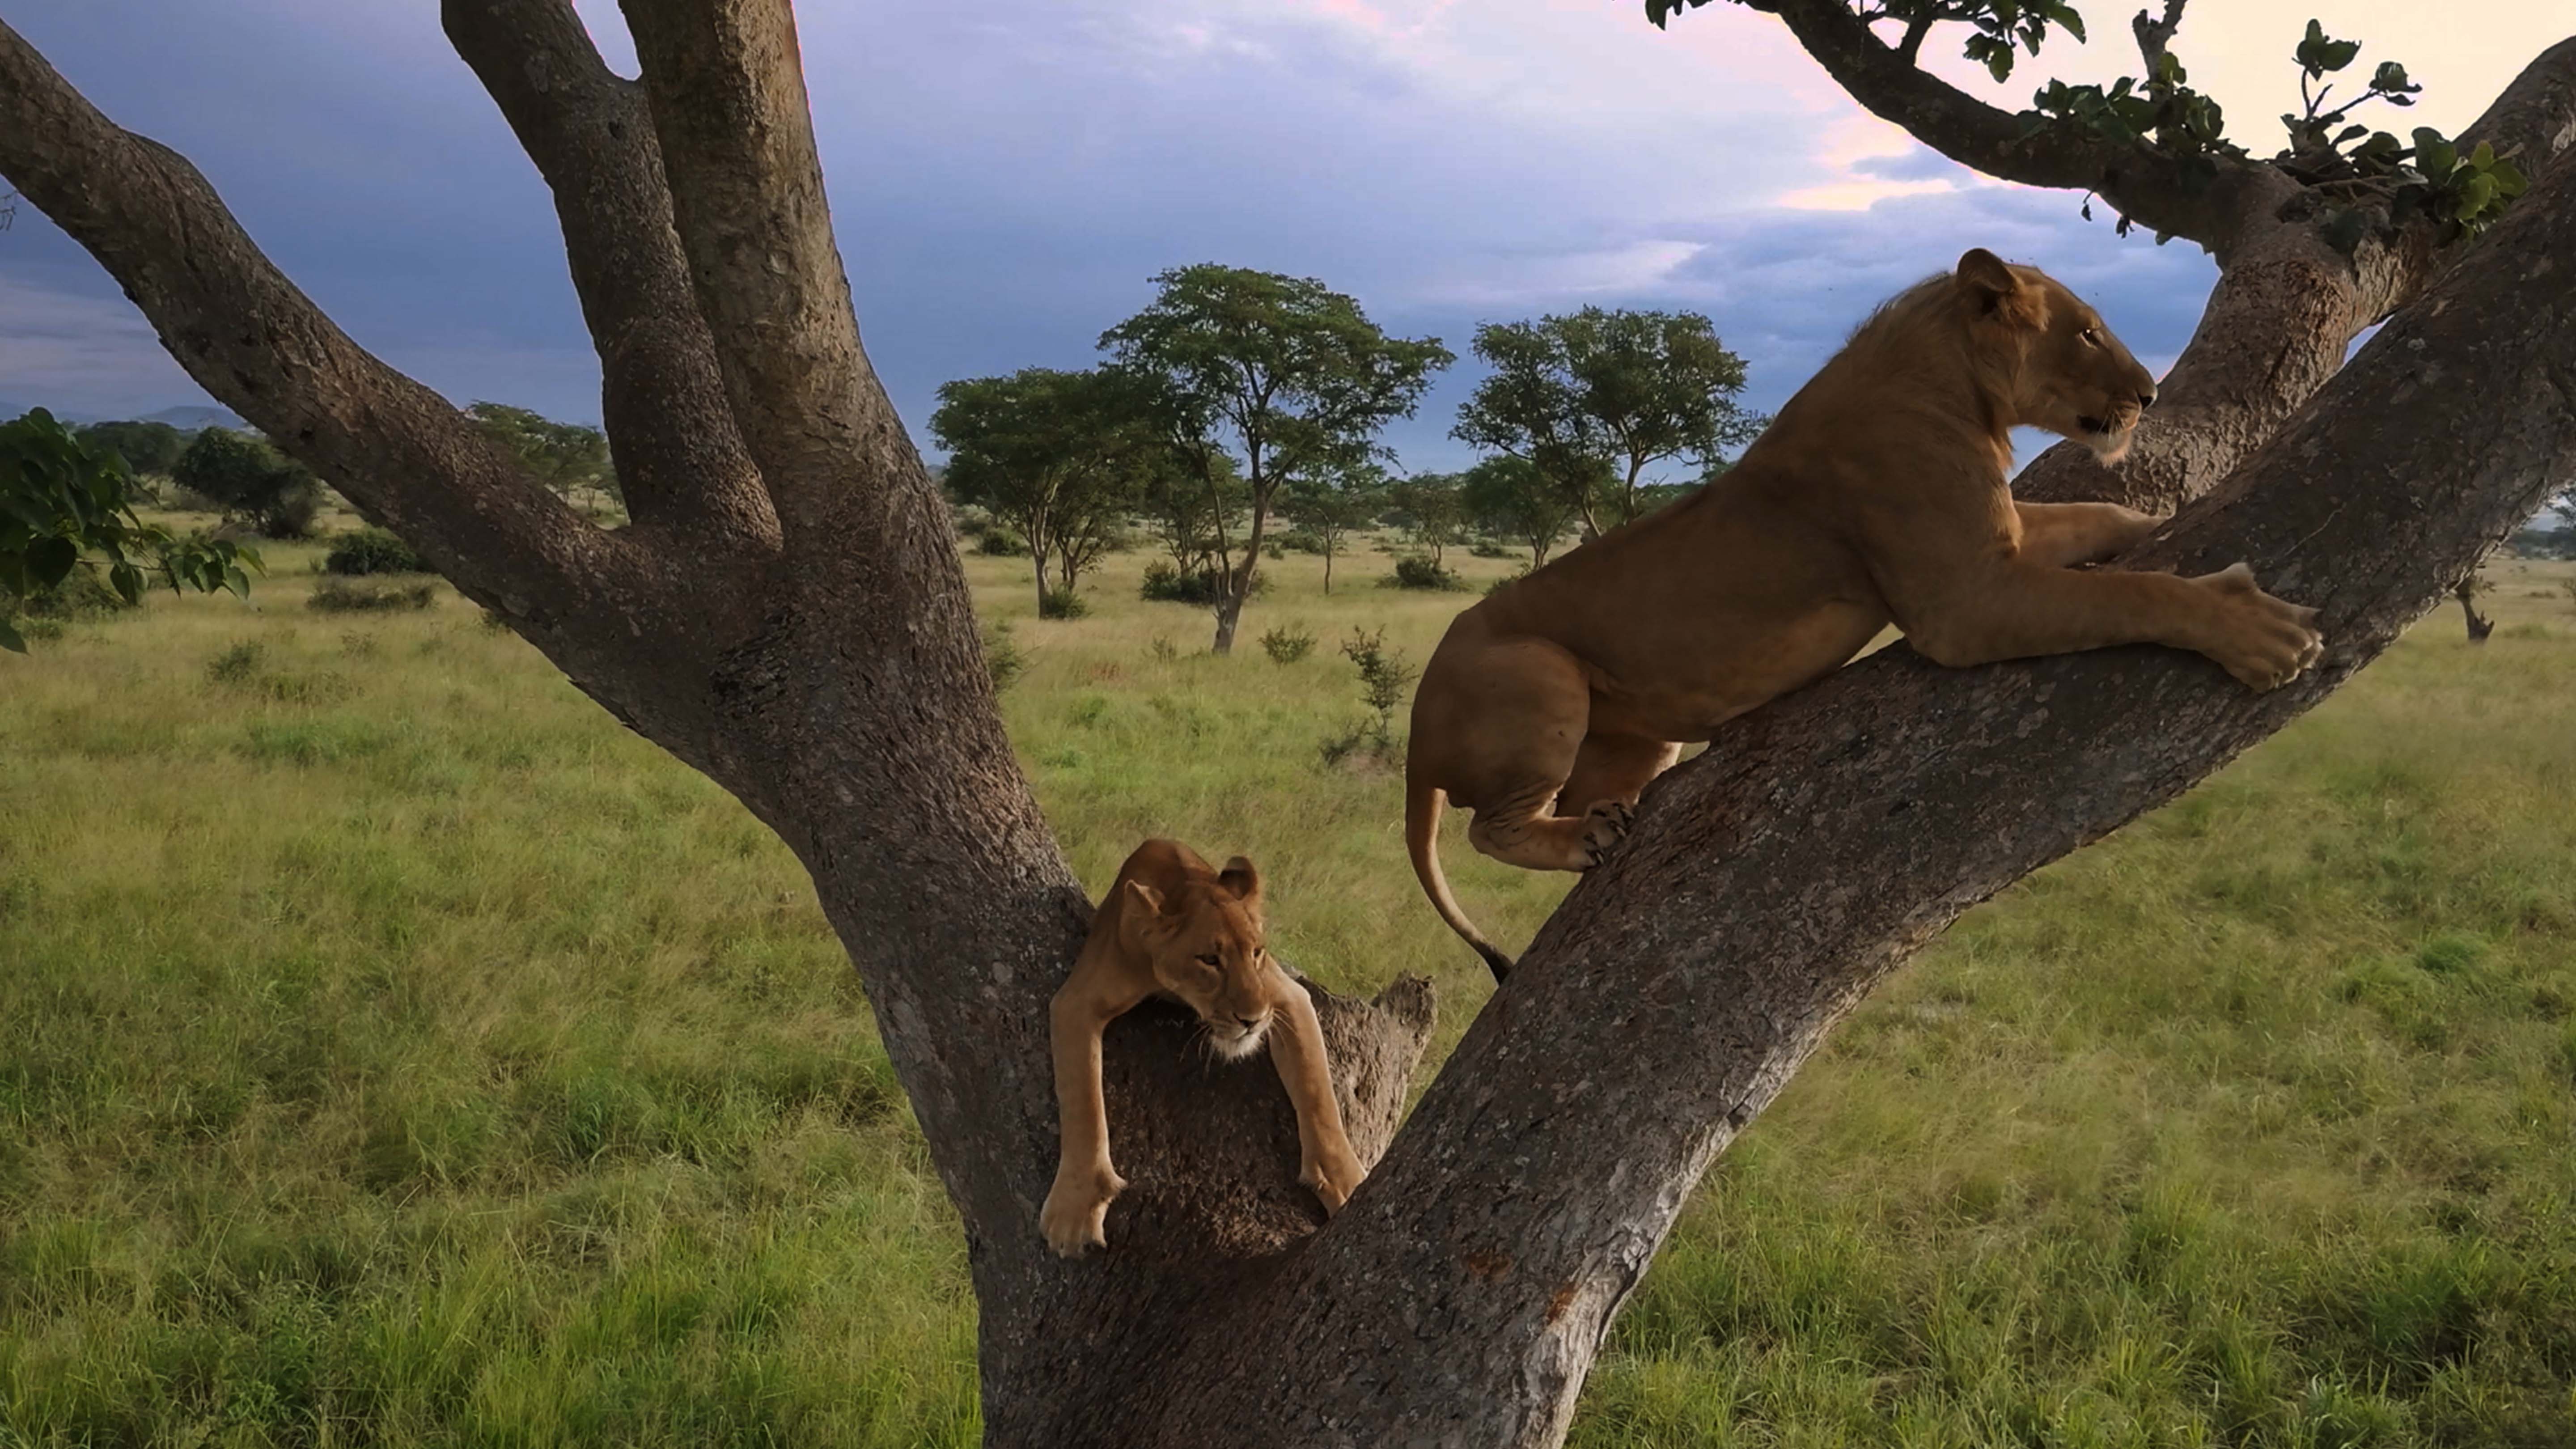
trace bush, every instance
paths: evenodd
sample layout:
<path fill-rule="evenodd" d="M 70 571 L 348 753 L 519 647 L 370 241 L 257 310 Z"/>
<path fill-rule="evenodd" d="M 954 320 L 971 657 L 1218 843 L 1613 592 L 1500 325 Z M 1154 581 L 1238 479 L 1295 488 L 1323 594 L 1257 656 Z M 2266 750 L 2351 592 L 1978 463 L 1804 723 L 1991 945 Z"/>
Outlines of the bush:
<path fill-rule="evenodd" d="M 1525 565 L 1510 574 L 1493 580 L 1484 591 L 1487 598 L 1529 576 L 1532 570 Z"/>
<path fill-rule="evenodd" d="M 319 485 L 290 489 L 273 497 L 256 515 L 254 522 L 257 530 L 263 537 L 283 541 L 299 540 L 310 537 L 323 506 L 323 498 Z"/>
<path fill-rule="evenodd" d="M 1480 539 L 1473 544 L 1470 550 L 1471 556 L 1488 559 L 1507 559 L 1517 557 L 1519 552 L 1490 539 Z"/>
<path fill-rule="evenodd" d="M 1088 606 L 1080 596 L 1070 590 L 1058 590 L 1041 593 L 1038 614 L 1043 619 L 1078 619 L 1088 616 Z"/>
<path fill-rule="evenodd" d="M 402 538 L 387 530 L 367 526 L 344 536 L 331 549 L 323 562 L 328 574 L 347 576 L 433 572 L 431 568 Z"/>
<path fill-rule="evenodd" d="M 315 587 L 308 601 L 308 607 L 323 612 L 366 612 L 428 609 L 435 602 L 437 585 L 427 580 L 406 584 L 355 583 L 331 576 Z"/>
<path fill-rule="evenodd" d="M 991 557 L 1026 557 L 1031 554 L 1027 541 L 1014 531 L 998 524 L 987 526 L 977 542 L 977 553 Z"/>
<path fill-rule="evenodd" d="M 1373 714 L 1342 735 L 1325 739 L 1319 751 L 1324 763 L 1335 766 L 1355 756 L 1384 765 L 1396 764 L 1401 751 L 1392 729 L 1393 714 L 1420 671 L 1407 663 L 1401 651 L 1384 646 L 1383 629 L 1364 631 L 1355 626 L 1340 650 L 1361 673 L 1361 699 Z"/>
<path fill-rule="evenodd" d="M 1139 592 L 1144 600 L 1211 606 L 1223 597 L 1223 581 L 1217 570 L 1205 569 L 1185 574 L 1168 562 L 1157 561 L 1147 566 Z"/>
<path fill-rule="evenodd" d="M 981 640 L 984 658 L 993 688 L 997 694 L 1005 690 L 1026 670 L 1027 658 L 1015 639 L 1012 626 L 1008 621 L 993 623 L 984 630 Z"/>
<path fill-rule="evenodd" d="M 264 645 L 255 641 L 245 641 L 232 646 L 209 662 L 205 671 L 208 681 L 219 684 L 237 684 L 246 683 L 257 676 L 265 654 Z"/>
<path fill-rule="evenodd" d="M 1298 626 L 1285 626 L 1271 629 L 1263 635 L 1260 641 L 1262 647 L 1272 661 L 1283 665 L 1296 663 L 1308 656 L 1317 641 L 1313 633 Z"/>
<path fill-rule="evenodd" d="M 1321 555 L 1324 551 L 1324 541 L 1321 535 L 1313 530 L 1297 528 L 1280 535 L 1276 546 L 1284 551 L 1310 555 Z"/>
<path fill-rule="evenodd" d="M 1427 557 L 1410 556 L 1397 559 L 1395 573 L 1381 581 L 1383 586 L 1421 590 L 1463 590 L 1467 585 L 1460 575 L 1437 564 Z"/>

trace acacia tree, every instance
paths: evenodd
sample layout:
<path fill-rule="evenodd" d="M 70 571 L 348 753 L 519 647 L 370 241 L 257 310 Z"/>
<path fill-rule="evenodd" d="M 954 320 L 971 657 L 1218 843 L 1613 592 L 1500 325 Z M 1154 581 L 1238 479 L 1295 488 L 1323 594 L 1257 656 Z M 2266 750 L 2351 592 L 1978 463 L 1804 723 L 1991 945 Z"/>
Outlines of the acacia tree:
<path fill-rule="evenodd" d="M 609 439 L 601 429 L 577 423 L 560 422 L 528 409 L 486 401 L 475 401 L 465 410 L 487 433 L 510 449 L 528 471 L 553 490 L 570 498 L 583 489 L 596 491 L 613 502 L 620 501 Z"/>
<path fill-rule="evenodd" d="M 1387 508 L 1389 485 L 1382 468 L 1371 461 L 1344 466 L 1328 464 L 1304 471 L 1289 480 L 1283 492 L 1290 518 L 1301 528 L 1314 535 L 1324 561 L 1324 592 L 1331 594 L 1334 557 L 1343 551 L 1350 534 L 1370 526 Z"/>
<path fill-rule="evenodd" d="M 1240 541 L 1217 535 L 1220 582 L 1213 653 L 1229 654 L 1242 607 L 1252 588 L 1264 533 L 1282 481 L 1318 466 L 1346 465 L 1371 455 L 1377 433 L 1392 419 L 1410 416 L 1433 374 L 1453 359 L 1437 339 L 1392 339 L 1368 319 L 1355 300 L 1314 280 L 1203 263 L 1161 273 L 1155 302 L 1099 339 L 1120 365 L 1159 385 L 1168 429 L 1179 451 L 1199 465 L 1212 498 L 1222 485 L 1222 459 L 1240 458 L 1251 515 Z"/>
<path fill-rule="evenodd" d="M 1902 50 L 1838 0 L 1776 4 L 1803 42 L 1856 95 L 1999 174 L 2100 193 L 2218 249 L 2223 278 L 2129 464 L 2114 472 L 2049 460 L 2043 486 L 2189 510 L 2123 566 L 2206 569 L 2239 559 L 2322 614 L 2331 653 L 2301 681 L 2256 699 L 2181 651 L 2120 650 L 1947 671 L 1890 648 L 1747 717 L 1648 793 L 1628 841 L 1572 892 L 1393 1136 L 1431 1013 L 1418 982 L 1363 1005 L 1318 992 L 1347 1122 L 1372 1176 L 1329 1225 L 1293 1178 L 1294 1116 L 1260 1071 L 1206 1074 L 1185 1058 L 1186 1021 L 1138 1011 L 1109 1032 L 1106 1087 L 1128 1174 L 1104 1257 L 1057 1261 L 1034 1227 L 1056 1145 L 1045 1018 L 1089 914 L 1001 733 L 942 502 L 864 358 L 828 217 L 786 0 L 625 0 L 643 77 L 627 83 L 603 67 L 566 0 L 447 0 L 446 25 L 554 191 L 635 522 L 612 532 L 582 519 L 454 408 L 359 349 L 261 256 L 193 167 L 104 118 L 14 32 L 0 25 L 0 173 L 102 261 L 199 383 L 347 490 L 619 718 L 733 792 L 796 851 L 854 962 L 966 1238 L 977 1299 L 986 1441 L 1007 1446 L 1555 1444 L 1610 1322 L 1704 1170 L 1870 987 L 1973 902 L 2178 793 L 2345 682 L 2576 471 L 2576 167 L 2546 164 L 2576 131 L 2576 41 L 2545 53 L 2471 132 L 2541 179 L 2473 248 L 2451 247 L 2456 220 L 2345 187 L 2330 200 L 2369 213 L 2350 253 L 2290 170 L 2232 157 L 2186 186 L 2162 143 L 2024 123 L 1963 96 L 1911 64 L 1923 32 L 1973 0 L 1922 6 Z M 2389 324 L 2338 373 L 2344 343 L 2390 311 Z"/>
<path fill-rule="evenodd" d="M 935 439 L 954 453 L 945 478 L 960 501 L 981 505 L 1022 532 L 1031 549 L 1040 609 L 1048 603 L 1047 561 L 1056 560 L 1059 596 L 1071 599 L 1081 574 L 1111 545 L 1142 500 L 1142 485 L 1166 447 L 1130 376 L 1103 368 L 1077 372 L 1029 367 L 1009 376 L 958 380 L 942 385 L 930 426 Z"/>
<path fill-rule="evenodd" d="M 1481 460 L 1462 476 L 1462 502 L 1469 517 L 1480 527 L 1531 548 L 1531 570 L 1543 567 L 1554 544 L 1562 537 L 1577 512 L 1572 498 L 1529 459 L 1503 454 Z"/>
<path fill-rule="evenodd" d="M 1553 480 L 1593 534 L 1642 514 L 1641 475 L 1655 463 L 1685 456 L 1713 469 L 1728 450 L 1751 442 L 1766 420 L 1735 403 L 1748 378 L 1743 360 L 1722 346 L 1708 317 L 1694 313 L 1586 307 L 1574 313 L 1479 327 L 1472 347 L 1494 370 L 1461 406 L 1453 437 L 1527 461 Z"/>

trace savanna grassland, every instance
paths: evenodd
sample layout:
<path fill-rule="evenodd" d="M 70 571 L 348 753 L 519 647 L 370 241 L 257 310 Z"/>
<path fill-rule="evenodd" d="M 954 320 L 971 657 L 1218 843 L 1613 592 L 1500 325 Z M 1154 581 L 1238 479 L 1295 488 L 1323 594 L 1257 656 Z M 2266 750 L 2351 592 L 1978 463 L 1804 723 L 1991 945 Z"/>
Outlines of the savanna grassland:
<path fill-rule="evenodd" d="M 305 608 L 313 549 L 277 546 L 252 602 L 170 598 L 0 660 L 0 1444 L 968 1445 L 977 1431 L 963 1247 L 849 973 L 796 864 L 741 808 L 580 698 L 533 650 L 442 588 L 428 610 L 327 615 Z M 1864 1007 L 1714 1172 L 1616 1329 L 1573 1434 L 1580 1446 L 2564 1446 L 2576 1443 L 2576 621 L 2563 564 L 2492 569 L 2496 637 L 2473 650 L 2448 606 L 2331 702 L 2187 797 L 1979 909 Z M 1315 558 L 1275 561 L 1235 658 L 1207 657 L 1204 612 L 1134 597 L 1146 553 L 1113 557 L 1080 621 L 1038 621 L 1025 560 L 969 558 L 980 602 L 1026 658 L 1004 699 L 1012 734 L 1077 867 L 1096 890 L 1149 831 L 1263 863 L 1281 952 L 1333 987 L 1365 989 L 1407 970 L 1438 979 L 1444 1051 L 1485 997 L 1482 969 L 1421 904 L 1400 849 L 1396 776 L 1317 753 L 1364 714 L 1338 641 L 1365 625 L 1419 663 L 1464 595 L 1373 588 L 1387 557 L 1345 557 L 1327 599 Z M 1450 830 L 1452 881 L 1498 941 L 1519 947 L 1568 884 L 1473 858 Z M 1257 638 L 1278 625 L 1316 636 L 1305 659 L 1275 664 Z M 1511 563 L 1456 558 L 1479 586 Z"/>

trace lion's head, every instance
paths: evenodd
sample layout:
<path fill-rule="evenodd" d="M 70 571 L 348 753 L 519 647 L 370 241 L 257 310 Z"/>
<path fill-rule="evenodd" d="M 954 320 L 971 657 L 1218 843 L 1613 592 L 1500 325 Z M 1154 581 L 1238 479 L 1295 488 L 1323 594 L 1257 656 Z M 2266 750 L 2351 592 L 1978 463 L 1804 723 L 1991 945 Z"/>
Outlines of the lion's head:
<path fill-rule="evenodd" d="M 2125 457 L 2141 414 L 2158 395 L 2155 380 L 2087 303 L 2035 267 L 2009 265 L 1985 249 L 1972 249 L 1961 258 L 1953 279 L 1971 315 L 1971 327 L 2017 424 L 2041 428 L 2086 445 L 2105 466 Z"/>
<path fill-rule="evenodd" d="M 1128 946 L 1149 961 L 1160 989 L 1190 1007 L 1202 1020 L 1218 1053 L 1236 1059 L 1257 1050 L 1274 1016 L 1258 874 L 1249 860 L 1237 855 L 1215 877 L 1190 880 L 1168 894 L 1138 881 L 1129 880 Z"/>

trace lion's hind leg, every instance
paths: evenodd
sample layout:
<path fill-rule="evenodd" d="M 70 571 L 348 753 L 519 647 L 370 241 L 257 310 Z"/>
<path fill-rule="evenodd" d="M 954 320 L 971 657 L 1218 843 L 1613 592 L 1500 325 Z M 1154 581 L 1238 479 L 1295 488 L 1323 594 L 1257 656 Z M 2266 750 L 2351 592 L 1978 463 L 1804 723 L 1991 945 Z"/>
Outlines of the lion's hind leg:
<path fill-rule="evenodd" d="M 1435 657 L 1435 666 L 1453 665 L 1441 682 L 1451 694 L 1443 711 L 1450 735 L 1443 753 L 1451 798 L 1475 811 L 1467 836 L 1475 849 L 1502 862 L 1530 869 L 1581 871 L 1591 863 L 1582 820 L 1554 819 L 1550 809 L 1576 765 L 1590 710 L 1590 690 L 1583 666 L 1571 653 L 1551 642 L 1526 636 L 1489 642 L 1455 659 Z M 1425 722 L 1417 712 L 1416 733 L 1421 736 Z"/>
<path fill-rule="evenodd" d="M 1633 806 L 1646 786 L 1679 758 L 1679 744 L 1630 736 L 1592 733 L 1586 735 L 1578 750 L 1573 770 L 1554 803 L 1557 816 L 1581 820 L 1588 865 L 1596 865 L 1627 832 Z"/>

